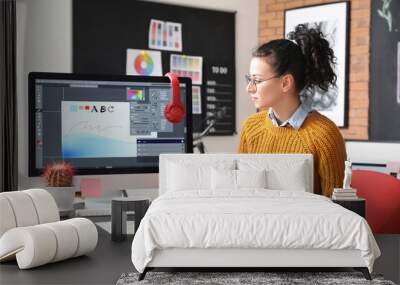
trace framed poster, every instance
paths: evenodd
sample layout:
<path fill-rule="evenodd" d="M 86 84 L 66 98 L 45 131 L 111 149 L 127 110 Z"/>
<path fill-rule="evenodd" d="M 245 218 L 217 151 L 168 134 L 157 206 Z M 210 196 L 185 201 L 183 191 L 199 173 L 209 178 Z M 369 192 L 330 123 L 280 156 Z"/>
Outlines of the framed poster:
<path fill-rule="evenodd" d="M 285 16 L 284 37 L 287 38 L 288 33 L 292 31 L 299 24 L 307 24 L 311 27 L 316 27 L 320 28 L 333 49 L 336 60 L 335 72 L 337 76 L 336 87 L 330 87 L 328 91 L 316 89 L 312 98 L 312 108 L 318 111 L 329 118 L 339 127 L 347 127 L 348 99 L 348 61 L 349 39 L 349 1 L 317 5 L 285 10 Z"/>
<path fill-rule="evenodd" d="M 370 66 L 369 123 L 369 139 L 375 141 L 393 141 L 400 142 L 400 1 L 384 0 L 380 1 L 372 1 L 371 3 Z"/>

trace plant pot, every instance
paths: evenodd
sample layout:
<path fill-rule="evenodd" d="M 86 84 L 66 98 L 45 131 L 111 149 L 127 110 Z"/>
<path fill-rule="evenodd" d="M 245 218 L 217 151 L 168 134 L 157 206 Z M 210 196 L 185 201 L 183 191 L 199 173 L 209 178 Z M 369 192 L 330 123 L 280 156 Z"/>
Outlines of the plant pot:
<path fill-rule="evenodd" d="M 69 211 L 73 210 L 73 203 L 76 191 L 79 191 L 79 187 L 75 186 L 65 187 L 52 187 L 48 186 L 44 188 L 46 190 L 51 194 L 55 201 L 57 205 L 60 212 L 63 211 Z"/>

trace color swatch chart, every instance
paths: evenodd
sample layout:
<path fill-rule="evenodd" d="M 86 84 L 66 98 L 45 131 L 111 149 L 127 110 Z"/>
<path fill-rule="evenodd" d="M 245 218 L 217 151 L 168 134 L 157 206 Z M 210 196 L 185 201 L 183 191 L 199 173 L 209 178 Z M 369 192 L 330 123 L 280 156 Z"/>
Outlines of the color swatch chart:
<path fill-rule="evenodd" d="M 168 22 L 152 19 L 150 23 L 149 32 L 149 47 L 153 49 L 165 50 L 176 51 L 182 51 L 182 26 L 180 23 Z"/>
<path fill-rule="evenodd" d="M 203 58 L 196 56 L 188 56 L 182 55 L 172 54 L 170 58 L 170 67 L 171 71 L 179 76 L 184 77 L 190 77 L 193 84 L 202 85 L 202 74 Z"/>
<path fill-rule="evenodd" d="M 192 113 L 195 114 L 200 114 L 202 113 L 201 104 L 201 90 L 200 86 L 192 86 Z"/>

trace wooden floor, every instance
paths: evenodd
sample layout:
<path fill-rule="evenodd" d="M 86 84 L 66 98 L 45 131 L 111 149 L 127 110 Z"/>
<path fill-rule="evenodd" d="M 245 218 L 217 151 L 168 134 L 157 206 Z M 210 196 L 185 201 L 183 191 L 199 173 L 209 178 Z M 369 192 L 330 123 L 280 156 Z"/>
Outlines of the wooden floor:
<path fill-rule="evenodd" d="M 96 250 L 86 256 L 83 256 L 26 270 L 19 270 L 16 261 L 0 264 L 0 285 L 19 284 L 111 284 L 115 284 L 122 273 L 135 271 L 130 258 L 132 237 L 123 242 L 116 243 L 111 241 L 110 234 L 97 226 L 99 234 L 98 244 Z M 101 221 L 106 220 L 103 218 L 91 218 L 95 221 Z"/>

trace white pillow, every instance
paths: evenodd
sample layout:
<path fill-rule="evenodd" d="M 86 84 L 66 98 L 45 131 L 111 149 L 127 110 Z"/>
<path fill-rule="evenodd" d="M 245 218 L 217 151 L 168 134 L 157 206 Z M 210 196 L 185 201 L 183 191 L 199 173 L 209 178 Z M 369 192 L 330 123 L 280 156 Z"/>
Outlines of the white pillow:
<path fill-rule="evenodd" d="M 268 169 L 267 174 L 268 188 L 273 189 L 295 191 L 301 191 L 305 192 L 307 188 L 307 178 L 305 168 L 305 162 L 300 163 L 296 163 L 292 165 L 290 169 Z"/>
<path fill-rule="evenodd" d="M 234 169 L 234 162 L 230 161 L 221 161 L 215 162 L 212 166 L 204 163 L 194 163 L 190 161 L 184 160 L 186 161 L 174 162 L 169 162 L 167 166 L 167 171 L 168 175 L 167 180 L 167 191 L 178 191 L 206 189 L 206 190 L 211 188 L 211 168 L 220 169 Z"/>
<path fill-rule="evenodd" d="M 237 188 L 266 188 L 267 186 L 267 177 L 266 175 L 267 173 L 265 169 L 261 169 L 263 170 L 236 170 L 236 176 Z"/>
<path fill-rule="evenodd" d="M 212 169 L 211 167 L 211 189 L 214 190 L 218 190 L 222 189 L 227 190 L 235 190 L 236 188 L 236 170 L 228 169 L 217 169 L 213 167 Z"/>
<path fill-rule="evenodd" d="M 307 187 L 307 180 L 305 168 L 305 162 L 295 164 L 289 169 L 284 170 L 280 169 L 272 169 L 268 170 L 267 174 L 268 188 L 273 189 L 281 190 L 298 191 L 306 191 Z"/>
<path fill-rule="evenodd" d="M 311 189 L 310 183 L 312 183 L 309 178 L 310 174 L 305 160 L 298 160 L 278 159 L 274 160 L 250 159 L 239 159 L 237 162 L 239 170 L 246 170 L 251 171 L 265 169 L 266 173 L 267 189 L 280 190 L 305 191 L 309 188 Z"/>
<path fill-rule="evenodd" d="M 266 170 L 239 170 L 223 169 L 219 169 L 211 168 L 211 189 L 215 191 L 221 190 L 230 191 L 239 190 L 242 188 L 266 188 Z"/>

